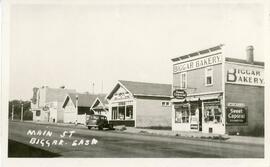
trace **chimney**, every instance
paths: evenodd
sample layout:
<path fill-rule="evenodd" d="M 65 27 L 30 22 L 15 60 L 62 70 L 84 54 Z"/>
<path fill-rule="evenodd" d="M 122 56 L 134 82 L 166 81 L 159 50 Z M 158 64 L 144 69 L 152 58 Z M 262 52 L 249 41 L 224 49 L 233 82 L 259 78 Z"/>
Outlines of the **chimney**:
<path fill-rule="evenodd" d="M 251 64 L 254 64 L 254 53 L 253 55 L 254 48 L 251 44 L 249 47 L 248 45 L 246 49 L 247 53 L 247 57 L 246 61 Z"/>

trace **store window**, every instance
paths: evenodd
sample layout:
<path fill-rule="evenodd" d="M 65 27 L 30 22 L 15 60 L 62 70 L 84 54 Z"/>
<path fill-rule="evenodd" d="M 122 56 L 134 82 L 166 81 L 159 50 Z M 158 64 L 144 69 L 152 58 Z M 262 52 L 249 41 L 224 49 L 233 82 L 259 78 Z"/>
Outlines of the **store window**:
<path fill-rule="evenodd" d="M 209 122 L 218 123 L 222 122 L 222 115 L 220 102 L 207 102 L 205 103 L 204 104 L 204 122 L 207 123 Z"/>
<path fill-rule="evenodd" d="M 162 101 L 161 104 L 162 107 L 166 107 L 170 106 L 170 102 L 166 101 Z"/>
<path fill-rule="evenodd" d="M 39 110 L 36 111 L 36 116 L 40 116 L 41 111 Z"/>
<path fill-rule="evenodd" d="M 205 68 L 205 82 L 206 86 L 212 85 L 213 83 L 213 68 L 212 67 L 209 67 Z"/>
<path fill-rule="evenodd" d="M 189 123 L 189 118 L 190 114 L 189 109 L 189 104 L 179 104 L 181 105 L 176 105 L 175 108 L 175 123 Z"/>
<path fill-rule="evenodd" d="M 129 120 L 133 119 L 133 105 L 128 105 L 124 106 L 112 107 L 112 120 Z"/>
<path fill-rule="evenodd" d="M 118 115 L 118 111 L 117 107 L 112 107 L 112 120 L 116 120 L 117 119 L 119 114 Z"/>
<path fill-rule="evenodd" d="M 131 104 L 130 106 L 126 106 L 126 120 L 134 119 L 133 118 L 133 107 Z"/>
<path fill-rule="evenodd" d="M 182 74 L 181 72 L 180 79 L 180 85 L 181 89 L 186 89 L 187 87 L 187 72 L 183 72 Z"/>

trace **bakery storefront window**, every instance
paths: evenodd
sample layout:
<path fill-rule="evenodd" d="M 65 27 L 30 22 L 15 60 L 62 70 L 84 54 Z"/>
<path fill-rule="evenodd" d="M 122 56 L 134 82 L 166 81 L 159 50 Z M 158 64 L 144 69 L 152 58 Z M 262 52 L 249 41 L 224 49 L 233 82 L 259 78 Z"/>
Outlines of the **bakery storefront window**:
<path fill-rule="evenodd" d="M 175 123 L 189 123 L 189 118 L 190 114 L 189 109 L 189 104 L 179 104 L 175 105 Z"/>
<path fill-rule="evenodd" d="M 204 122 L 206 123 L 211 122 L 216 123 L 220 123 L 222 119 L 222 115 L 220 102 L 216 102 L 217 101 L 213 102 L 205 102 L 204 105 Z"/>

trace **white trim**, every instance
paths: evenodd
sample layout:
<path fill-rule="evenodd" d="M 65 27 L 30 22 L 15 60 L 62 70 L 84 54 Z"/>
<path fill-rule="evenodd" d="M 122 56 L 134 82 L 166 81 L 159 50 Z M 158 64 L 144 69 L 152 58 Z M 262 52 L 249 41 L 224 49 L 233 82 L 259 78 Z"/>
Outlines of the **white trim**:
<path fill-rule="evenodd" d="M 264 66 L 251 64 L 240 63 L 236 62 L 226 61 L 225 59 L 225 63 L 239 65 L 241 65 L 253 67 L 260 68 L 264 69 Z"/>
<path fill-rule="evenodd" d="M 97 96 L 96 98 L 90 107 L 90 109 L 92 109 L 94 104 L 95 104 L 97 100 L 98 100 L 103 107 L 105 107 L 101 101 Z"/>
<path fill-rule="evenodd" d="M 186 95 L 189 97 L 190 96 L 203 95 L 214 94 L 223 93 L 223 91 L 215 91 L 213 92 L 208 92 L 202 93 L 190 94 Z"/>
<path fill-rule="evenodd" d="M 138 94 L 134 94 L 134 96 L 139 96 L 137 97 L 141 96 L 154 97 L 163 97 L 168 98 L 166 97 L 171 98 L 172 96 L 158 95 L 152 95 Z"/>
<path fill-rule="evenodd" d="M 119 83 L 120 87 L 124 88 L 132 97 L 134 95 L 122 84 L 119 80 L 117 83 L 110 92 L 110 93 L 107 94 L 105 98 L 106 99 L 110 100 L 108 98 L 108 97 L 113 91 Z"/>
<path fill-rule="evenodd" d="M 225 93 L 226 93 L 225 90 L 226 78 L 225 80 L 226 74 L 226 69 L 225 71 L 226 65 L 226 57 L 227 47 L 223 48 L 224 52 L 223 52 L 224 54 L 222 58 L 222 75 L 221 73 L 222 77 L 221 79 L 222 83 L 222 89 L 223 93 L 221 101 L 221 105 L 222 117 L 222 126 L 224 126 L 224 131 L 226 134 L 226 122 L 225 118 L 226 120 L 225 116 L 226 118 L 225 103 L 225 96 L 226 98 Z"/>
<path fill-rule="evenodd" d="M 184 61 L 178 60 L 174 62 L 173 61 L 173 65 L 180 64 L 178 63 L 183 63 L 197 59 L 198 59 L 214 55 L 222 53 L 221 50 L 223 49 L 221 49 L 207 53 L 203 54 L 200 54 L 196 56 L 184 59 L 182 60 Z M 186 56 L 188 55 L 193 53 L 191 53 L 187 54 L 182 56 Z M 181 56 L 177 57 L 176 58 L 178 58 L 182 57 Z M 173 58 L 170 60 L 175 59 L 175 58 L 174 58 Z M 207 49 L 202 49 L 205 50 Z M 196 52 L 192 52 L 194 53 Z"/>
<path fill-rule="evenodd" d="M 246 84 L 242 84 L 230 82 L 228 82 L 226 80 L 225 84 L 231 84 L 243 86 L 247 86 L 260 87 L 265 87 L 265 85 L 256 85 Z"/>
<path fill-rule="evenodd" d="M 214 74 L 213 70 L 213 66 L 207 66 L 209 67 L 205 67 L 205 73 L 204 78 L 205 76 L 205 86 L 213 86 L 214 82 L 213 72 Z M 211 77 L 211 84 L 207 84 L 207 77 L 211 76 L 209 77 Z M 211 72 L 209 76 L 208 74 L 208 70 L 211 69 Z"/>

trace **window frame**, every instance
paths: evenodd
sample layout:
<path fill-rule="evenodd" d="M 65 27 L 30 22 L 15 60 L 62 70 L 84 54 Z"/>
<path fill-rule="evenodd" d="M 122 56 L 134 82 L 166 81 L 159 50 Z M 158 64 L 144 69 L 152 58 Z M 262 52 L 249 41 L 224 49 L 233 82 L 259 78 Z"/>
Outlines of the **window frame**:
<path fill-rule="evenodd" d="M 187 72 L 184 72 L 180 73 L 180 88 L 183 89 L 187 89 Z M 184 81 L 186 82 L 183 82 L 183 75 L 185 75 L 185 80 Z M 182 86 L 185 85 L 185 87 Z M 184 84 L 183 85 L 183 83 L 184 83 Z"/>
<path fill-rule="evenodd" d="M 161 104 L 162 107 L 167 107 L 171 106 L 171 105 L 170 101 L 162 101 Z"/>
<path fill-rule="evenodd" d="M 212 86 L 214 82 L 213 79 L 214 79 L 213 76 L 213 66 L 209 66 L 211 67 L 206 67 L 205 70 L 205 86 Z M 211 77 L 211 82 L 209 85 L 207 82 L 208 77 Z M 211 69 L 211 71 L 209 75 L 208 70 Z"/>

